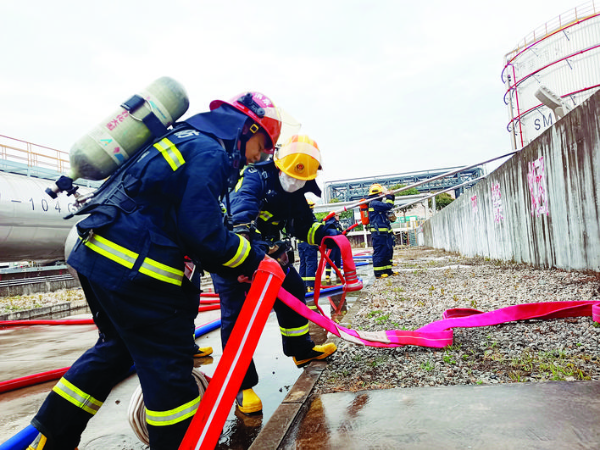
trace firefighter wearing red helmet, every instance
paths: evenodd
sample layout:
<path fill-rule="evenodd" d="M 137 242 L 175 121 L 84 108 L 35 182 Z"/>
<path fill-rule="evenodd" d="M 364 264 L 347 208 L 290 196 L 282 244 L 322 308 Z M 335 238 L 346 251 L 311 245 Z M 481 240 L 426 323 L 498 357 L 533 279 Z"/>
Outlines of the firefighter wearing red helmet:
<path fill-rule="evenodd" d="M 234 97 L 228 101 L 215 100 L 210 103 L 210 109 L 214 110 L 226 103 L 254 120 L 254 124 L 249 124 L 246 131 L 251 135 L 255 133 L 260 129 L 267 135 L 268 141 L 265 146 L 265 153 L 273 153 L 277 141 L 281 132 L 281 119 L 279 111 L 267 96 L 257 92 L 244 92 Z"/>
<path fill-rule="evenodd" d="M 272 149 L 278 138 L 280 127 L 276 110 L 268 97 L 255 92 L 240 95 L 231 102 L 212 102 L 210 112 L 198 114 L 178 123 L 148 146 L 142 149 L 105 182 L 103 192 L 111 192 L 110 201 L 97 200 L 87 217 L 77 223 L 79 238 L 67 261 L 77 272 L 101 338 L 74 363 L 52 390 L 31 422 L 40 433 L 29 448 L 36 450 L 75 449 L 88 422 L 101 407 L 112 389 L 129 371 L 134 363 L 142 387 L 150 445 L 153 450 L 177 449 L 200 402 L 198 387 L 192 374 L 194 347 L 194 320 L 198 312 L 199 292 L 185 276 L 184 260 L 186 255 L 202 270 L 211 271 L 226 270 L 233 274 L 251 277 L 264 256 L 263 252 L 255 250 L 244 237 L 229 230 L 225 225 L 221 204 L 244 163 L 258 161 L 262 152 Z"/>

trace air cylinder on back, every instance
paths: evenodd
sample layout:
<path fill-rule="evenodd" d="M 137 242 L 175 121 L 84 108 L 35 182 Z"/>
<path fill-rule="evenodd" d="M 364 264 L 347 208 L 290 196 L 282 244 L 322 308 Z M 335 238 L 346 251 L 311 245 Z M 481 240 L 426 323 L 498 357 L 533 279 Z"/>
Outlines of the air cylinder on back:
<path fill-rule="evenodd" d="M 73 145 L 70 151 L 70 172 L 58 180 L 55 187 L 45 192 L 54 197 L 56 193 L 64 190 L 68 192 L 73 180 L 80 178 L 91 180 L 103 180 L 109 176 L 128 159 L 150 141 L 153 135 L 147 124 L 151 115 L 155 116 L 154 122 L 166 128 L 170 126 L 187 111 L 189 104 L 187 93 L 181 84 L 169 77 L 161 77 L 115 110 Z M 132 99 L 137 99 L 137 103 L 132 107 Z"/>

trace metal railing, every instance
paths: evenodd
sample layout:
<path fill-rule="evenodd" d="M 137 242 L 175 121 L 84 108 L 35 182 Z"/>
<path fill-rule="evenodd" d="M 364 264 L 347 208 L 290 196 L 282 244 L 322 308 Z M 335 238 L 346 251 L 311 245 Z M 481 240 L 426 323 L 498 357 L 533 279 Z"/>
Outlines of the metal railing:
<path fill-rule="evenodd" d="M 46 169 L 61 173 L 65 173 L 70 169 L 69 157 L 69 153 L 64 151 L 42 146 L 21 140 L 2 135 L 0 135 L 0 159 L 6 161 L 24 165 L 28 167 Z"/>
<path fill-rule="evenodd" d="M 508 55 L 518 54 L 521 49 L 525 48 L 531 44 L 542 39 L 551 34 L 575 22 L 582 20 L 599 12 L 595 5 L 595 1 L 594 0 L 578 6 L 566 12 L 538 27 L 518 42 L 514 50 L 508 53 Z"/>

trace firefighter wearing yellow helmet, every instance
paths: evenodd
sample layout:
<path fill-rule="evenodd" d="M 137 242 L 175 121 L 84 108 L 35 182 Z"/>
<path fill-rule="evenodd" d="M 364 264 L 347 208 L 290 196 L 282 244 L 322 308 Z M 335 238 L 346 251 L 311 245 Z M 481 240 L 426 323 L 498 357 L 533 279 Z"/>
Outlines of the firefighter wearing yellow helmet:
<path fill-rule="evenodd" d="M 374 198 L 370 201 L 368 210 L 369 218 L 369 231 L 371 231 L 373 251 L 373 264 L 374 274 L 376 278 L 385 278 L 396 273 L 392 271 L 393 260 L 394 236 L 390 220 L 387 213 L 391 211 L 394 205 L 395 196 L 378 183 L 371 185 L 368 198 Z"/>
<path fill-rule="evenodd" d="M 305 304 L 305 286 L 293 263 L 293 251 L 290 240 L 292 236 L 314 246 L 319 246 L 324 237 L 340 234 L 335 228 L 317 221 L 304 195 L 310 193 L 318 197 L 322 194 L 315 180 L 321 165 L 321 155 L 316 142 L 307 136 L 294 135 L 275 153 L 273 159 L 256 163 L 247 167 L 231 195 L 229 211 L 234 232 L 246 237 L 257 252 L 262 252 L 279 261 L 286 274 L 282 287 Z M 280 327 L 284 354 L 292 358 L 297 367 L 302 367 L 317 359 L 324 359 L 336 350 L 335 344 L 316 345 L 309 334 L 308 320 L 297 313 L 280 301 L 276 301 L 274 307 Z M 237 276 L 224 271 L 211 274 L 215 290 L 220 294 L 222 346 L 225 346 L 242 306 L 250 285 L 238 282 Z M 253 414 L 262 411 L 262 402 L 252 388 L 258 383 L 258 375 L 255 366 L 251 363 L 236 397 L 237 407 L 243 414 Z"/>
<path fill-rule="evenodd" d="M 384 188 L 379 184 L 377 183 L 375 183 L 371 185 L 369 191 L 369 196 L 376 194 L 380 194 L 384 192 Z"/>
<path fill-rule="evenodd" d="M 303 187 L 308 180 L 314 180 L 317 176 L 317 172 L 322 169 L 321 156 L 317 143 L 306 135 L 294 135 L 279 149 L 275 153 L 273 158 L 275 165 L 280 171 L 279 177 L 281 185 L 286 192 L 293 192 Z"/>

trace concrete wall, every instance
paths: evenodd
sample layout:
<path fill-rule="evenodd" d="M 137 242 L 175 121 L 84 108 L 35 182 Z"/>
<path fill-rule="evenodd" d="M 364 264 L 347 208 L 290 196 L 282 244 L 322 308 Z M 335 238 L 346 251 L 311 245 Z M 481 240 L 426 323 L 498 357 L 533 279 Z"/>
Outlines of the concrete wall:
<path fill-rule="evenodd" d="M 542 267 L 600 271 L 600 229 L 598 221 L 600 202 L 600 93 L 596 93 L 471 189 L 423 225 L 425 245 L 471 256 L 477 255 L 497 259 L 528 263 Z"/>

